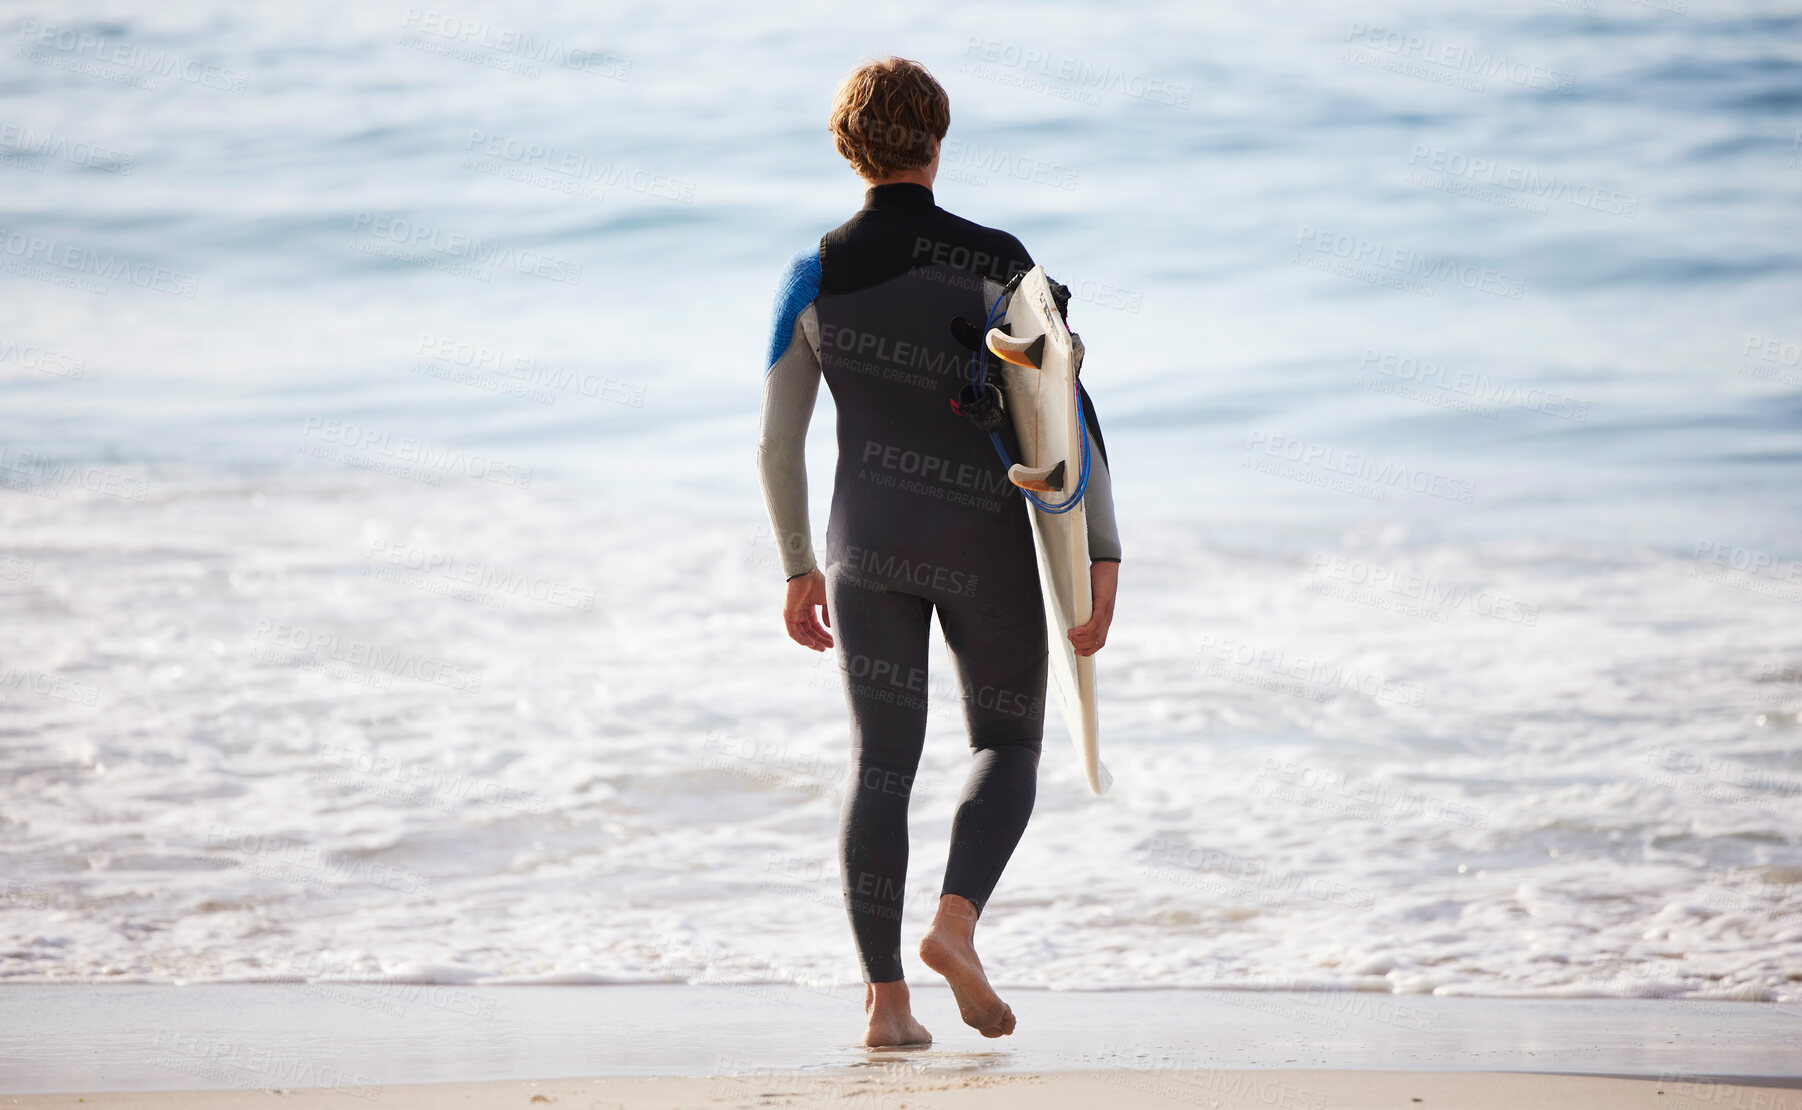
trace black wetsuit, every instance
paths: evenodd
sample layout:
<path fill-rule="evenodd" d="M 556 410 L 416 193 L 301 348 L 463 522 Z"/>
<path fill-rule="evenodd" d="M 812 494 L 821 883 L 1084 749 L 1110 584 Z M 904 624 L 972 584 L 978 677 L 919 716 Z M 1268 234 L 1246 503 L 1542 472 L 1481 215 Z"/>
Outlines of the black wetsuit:
<path fill-rule="evenodd" d="M 838 455 L 825 558 L 827 605 L 849 703 L 854 760 L 842 819 L 840 853 L 845 898 L 867 982 L 901 979 L 900 934 L 908 851 L 907 808 L 926 729 L 928 634 L 935 611 L 956 669 L 975 762 L 955 817 L 942 891 L 984 907 L 1025 828 L 1034 804 L 1048 665 L 1045 620 L 1026 502 L 1012 486 L 989 438 L 949 407 L 966 381 L 971 350 L 955 339 L 949 323 L 960 316 L 979 325 L 1007 278 L 1034 264 L 1017 238 L 944 212 L 923 185 L 897 184 L 869 188 L 865 208 L 792 262 L 777 303 L 770 363 L 815 361 L 836 402 Z M 777 478 L 766 459 L 765 486 L 790 575 L 811 569 L 802 474 L 799 523 L 794 520 L 792 478 Z M 787 399 L 772 385 L 765 402 L 765 455 L 776 454 L 770 427 L 800 405 L 810 411 L 814 395 L 797 384 Z M 1020 455 L 1010 426 L 1002 438 L 1012 458 Z M 1119 558 L 1104 537 L 1094 558 Z M 1111 503 L 1104 531 L 1112 534 Z"/>

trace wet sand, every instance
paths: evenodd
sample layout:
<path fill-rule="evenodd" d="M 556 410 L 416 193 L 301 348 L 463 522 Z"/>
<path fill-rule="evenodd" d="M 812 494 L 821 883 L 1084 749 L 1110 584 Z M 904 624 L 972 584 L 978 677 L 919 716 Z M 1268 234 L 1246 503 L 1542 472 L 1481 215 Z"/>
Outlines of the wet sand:
<path fill-rule="evenodd" d="M 0 1106 L 163 1107 L 269 1105 L 270 1090 L 295 1106 L 575 1106 L 595 1108 L 857 1105 L 887 1110 L 1003 1106 L 1256 1106 L 1322 1110 L 1371 1106 L 1731 1107 L 1737 1110 L 1802 1110 L 1802 1008 L 1767 1004 L 1600 999 L 1483 999 L 1285 991 L 1006 992 L 1021 1022 L 1015 1037 L 988 1042 L 958 1023 L 948 990 L 916 987 L 916 1013 L 938 1039 L 930 1049 L 870 1052 L 857 1045 L 860 994 L 853 988 L 655 985 L 466 987 L 425 984 L 264 984 L 205 986 L 9 986 L 0 993 Z"/>

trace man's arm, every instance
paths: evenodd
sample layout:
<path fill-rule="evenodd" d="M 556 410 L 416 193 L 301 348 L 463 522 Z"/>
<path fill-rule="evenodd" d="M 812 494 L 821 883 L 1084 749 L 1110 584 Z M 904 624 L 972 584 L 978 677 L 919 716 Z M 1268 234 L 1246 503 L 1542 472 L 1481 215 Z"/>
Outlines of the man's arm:
<path fill-rule="evenodd" d="M 806 437 L 821 377 L 818 347 L 817 314 L 812 303 L 819 289 L 818 250 L 798 254 L 789 264 L 776 299 L 760 423 L 758 458 L 760 479 L 783 570 L 788 582 L 783 609 L 785 625 L 792 640 L 817 651 L 832 647 L 832 639 L 820 622 L 828 623 L 824 580 L 813 559 L 804 451 Z"/>
<path fill-rule="evenodd" d="M 804 455 L 805 441 L 821 377 L 816 316 L 813 304 L 819 289 L 818 249 L 801 252 L 791 259 L 779 285 L 773 312 L 771 337 L 767 355 L 758 449 L 758 466 L 766 504 L 785 577 L 793 577 L 814 569 Z"/>
<path fill-rule="evenodd" d="M 758 449 L 758 467 L 766 505 L 785 578 L 814 570 L 804 454 L 806 437 L 822 374 L 814 345 L 809 341 L 807 322 L 796 319 L 790 344 L 765 375 Z M 811 306 L 805 312 L 806 321 L 814 317 Z"/>
<path fill-rule="evenodd" d="M 1093 607 L 1090 621 L 1067 632 L 1078 656 L 1092 655 L 1105 645 L 1114 612 L 1121 552 L 1114 510 L 1110 471 L 1098 437 L 1097 423 L 1091 425 L 1089 475 L 1083 501 L 1091 563 L 1090 572 Z M 1085 392 L 1085 416 L 1093 417 Z"/>
<path fill-rule="evenodd" d="M 1114 613 L 1122 551 L 1115 517 L 1110 470 L 1099 420 L 1089 395 L 1079 380 L 1077 390 L 1089 443 L 1089 472 L 1083 504 L 1090 558 L 1090 578 L 1093 604 L 1091 618 L 1084 625 L 1068 630 L 1067 634 L 1078 656 L 1091 656 L 1105 645 Z M 1054 285 L 1054 299 L 1067 324 L 1068 289 Z"/>

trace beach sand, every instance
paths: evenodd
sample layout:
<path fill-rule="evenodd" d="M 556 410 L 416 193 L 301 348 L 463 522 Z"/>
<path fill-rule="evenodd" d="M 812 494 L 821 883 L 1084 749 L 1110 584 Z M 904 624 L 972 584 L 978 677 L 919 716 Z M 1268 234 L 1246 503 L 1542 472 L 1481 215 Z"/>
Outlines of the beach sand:
<path fill-rule="evenodd" d="M 614 1110 L 712 1107 L 721 1110 L 792 1106 L 919 1110 L 1032 1106 L 1047 1110 L 1195 1106 L 1234 1110 L 1387 1110 L 1410 1107 L 1468 1110 L 1626 1110 L 1643 1107 L 1661 1110 L 1792 1110 L 1802 1106 L 1802 1091 L 1721 1082 L 1510 1073 L 1346 1071 L 1179 1071 L 1160 1074 L 1130 1071 L 907 1077 L 883 1073 L 851 1077 L 799 1076 L 622 1078 L 407 1085 L 370 1091 L 334 1090 L 140 1092 L 39 1095 L 0 1099 L 0 1105 L 108 1110 L 221 1110 L 248 1105 L 323 1108 L 383 1106 L 406 1110 L 459 1107 L 481 1110 L 551 1106 Z"/>
<path fill-rule="evenodd" d="M 155 985 L 20 985 L 0 987 L 0 1106 L 214 1108 L 249 1106 L 527 1107 L 548 1105 L 585 1108 L 844 1106 L 894 1110 L 970 1107 L 1268 1107 L 1283 1110 L 1350 1110 L 1362 1107 L 1655 1107 L 1666 1110 L 1802 1110 L 1802 1010 L 1786 1005 L 1606 999 L 1494 999 L 1298 991 L 1006 992 L 1022 1023 L 1016 1036 L 989 1042 L 957 1023 L 949 992 L 923 983 L 914 990 L 916 1012 L 938 1038 L 928 1049 L 869 1051 L 858 1046 L 857 988 L 774 985 L 453 986 L 418 983 L 260 983 L 178 987 Z"/>

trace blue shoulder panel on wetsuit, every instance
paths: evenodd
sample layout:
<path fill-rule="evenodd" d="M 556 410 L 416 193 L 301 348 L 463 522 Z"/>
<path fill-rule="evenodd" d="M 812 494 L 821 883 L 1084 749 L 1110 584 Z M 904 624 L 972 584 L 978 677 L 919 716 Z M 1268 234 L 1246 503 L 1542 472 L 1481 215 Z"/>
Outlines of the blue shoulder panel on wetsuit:
<path fill-rule="evenodd" d="M 797 319 L 818 296 L 821 283 L 821 268 L 818 245 L 793 256 L 779 285 L 772 316 L 772 330 L 766 364 L 766 375 L 789 347 Z"/>

